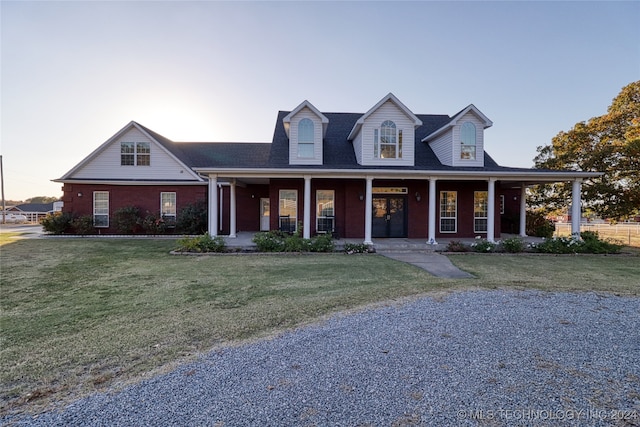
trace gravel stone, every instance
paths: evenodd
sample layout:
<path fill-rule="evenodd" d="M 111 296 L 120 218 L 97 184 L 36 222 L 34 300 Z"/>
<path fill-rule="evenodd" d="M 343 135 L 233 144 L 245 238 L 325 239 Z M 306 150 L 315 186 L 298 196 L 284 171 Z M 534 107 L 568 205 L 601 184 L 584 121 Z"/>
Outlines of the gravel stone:
<path fill-rule="evenodd" d="M 335 316 L 319 324 L 291 331 L 270 339 L 215 351 L 171 372 L 112 393 L 96 394 L 71 404 L 59 412 L 49 412 L 33 417 L 23 416 L 5 417 L 1 423 L 35 426 L 355 426 L 427 425 L 442 426 L 640 426 L 640 299 L 592 293 L 559 293 L 494 290 L 452 293 L 443 298 L 424 297 L 401 305 L 390 305 L 353 314 Z"/>

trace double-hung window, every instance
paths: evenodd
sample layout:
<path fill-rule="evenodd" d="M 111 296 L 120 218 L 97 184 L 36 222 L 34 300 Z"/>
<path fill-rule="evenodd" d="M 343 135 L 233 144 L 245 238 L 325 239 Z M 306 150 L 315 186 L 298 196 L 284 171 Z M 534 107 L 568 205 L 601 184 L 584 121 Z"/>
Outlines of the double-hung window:
<path fill-rule="evenodd" d="M 150 166 L 150 144 L 147 142 L 121 142 L 121 166 Z"/>
<path fill-rule="evenodd" d="M 297 218 L 297 190 L 286 190 L 284 189 L 279 191 L 279 229 L 286 232 L 293 232 L 296 230 Z"/>
<path fill-rule="evenodd" d="M 313 121 L 307 118 L 304 118 L 299 122 L 298 127 L 298 157 L 303 158 L 314 158 L 314 126 Z"/>
<path fill-rule="evenodd" d="M 488 201 L 488 191 L 474 191 L 474 233 L 487 233 Z"/>
<path fill-rule="evenodd" d="M 109 191 L 93 191 L 93 223 L 94 227 L 106 228 L 109 227 Z"/>
<path fill-rule="evenodd" d="M 318 190 L 316 193 L 316 229 L 318 233 L 332 233 L 334 230 L 334 190 Z"/>
<path fill-rule="evenodd" d="M 440 232 L 445 233 L 455 233 L 457 230 L 457 191 L 440 191 Z"/>
<path fill-rule="evenodd" d="M 476 128 L 474 124 L 470 122 L 466 122 L 462 124 L 460 132 L 461 132 L 460 139 L 461 137 L 461 147 L 460 158 L 464 160 L 476 160 Z"/>
<path fill-rule="evenodd" d="M 398 130 L 395 123 L 392 121 L 388 120 L 383 122 L 379 129 L 374 129 L 374 158 L 390 159 L 402 158 L 402 129 Z"/>
<path fill-rule="evenodd" d="M 176 192 L 161 192 L 161 204 L 160 208 L 161 216 L 165 222 L 169 227 L 175 227 L 176 221 L 177 210 L 176 209 Z"/>

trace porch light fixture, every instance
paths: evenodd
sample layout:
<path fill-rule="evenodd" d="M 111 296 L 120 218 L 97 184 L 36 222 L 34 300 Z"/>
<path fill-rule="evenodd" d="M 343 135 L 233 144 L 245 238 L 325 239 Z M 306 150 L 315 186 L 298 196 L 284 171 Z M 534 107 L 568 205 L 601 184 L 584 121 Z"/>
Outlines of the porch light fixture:
<path fill-rule="evenodd" d="M 77 195 L 78 197 L 82 197 L 83 193 L 82 195 L 82 192 L 78 192 Z"/>
<path fill-rule="evenodd" d="M 415 195 L 416 201 L 419 202 L 421 201 L 421 196 L 419 192 L 416 192 Z"/>
<path fill-rule="evenodd" d="M 364 200 L 364 196 L 363 193 L 360 192 L 358 196 L 360 201 L 363 201 Z"/>

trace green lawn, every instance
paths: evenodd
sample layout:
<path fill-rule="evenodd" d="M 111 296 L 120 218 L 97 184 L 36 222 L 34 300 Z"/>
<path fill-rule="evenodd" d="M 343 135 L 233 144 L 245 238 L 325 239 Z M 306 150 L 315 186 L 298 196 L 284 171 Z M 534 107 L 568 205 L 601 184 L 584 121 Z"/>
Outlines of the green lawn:
<path fill-rule="evenodd" d="M 478 279 L 457 280 L 438 279 L 417 268 L 376 255 L 317 254 L 313 255 L 254 255 L 174 256 L 169 254 L 176 241 L 143 239 L 52 239 L 3 240 L 0 249 L 0 389 L 1 413 L 16 410 L 32 410 L 156 372 L 211 348 L 235 341 L 265 336 L 284 329 L 315 321 L 328 314 L 422 294 L 441 295 L 444 291 L 473 288 L 539 288 L 551 290 L 591 290 L 632 295 L 640 295 L 640 261 L 638 257 L 612 256 L 604 257 L 578 256 L 456 255 L 450 257 L 460 267 L 477 275 Z"/>

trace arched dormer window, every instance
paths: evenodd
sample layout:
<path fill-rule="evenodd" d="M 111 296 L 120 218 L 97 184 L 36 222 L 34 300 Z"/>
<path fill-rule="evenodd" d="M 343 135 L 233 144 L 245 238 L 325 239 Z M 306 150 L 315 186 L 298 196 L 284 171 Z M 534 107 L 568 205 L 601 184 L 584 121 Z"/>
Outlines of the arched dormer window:
<path fill-rule="evenodd" d="M 314 122 L 306 117 L 299 122 L 298 127 L 298 157 L 307 158 L 314 158 Z"/>
<path fill-rule="evenodd" d="M 476 160 L 476 128 L 474 124 L 470 122 L 466 122 L 462 124 L 460 134 L 461 143 L 461 147 L 460 158 L 464 160 Z"/>
<path fill-rule="evenodd" d="M 402 158 L 402 130 L 397 130 L 396 124 L 392 121 L 388 120 L 382 123 L 380 129 L 374 129 L 374 157 L 386 159 L 389 158 Z"/>

